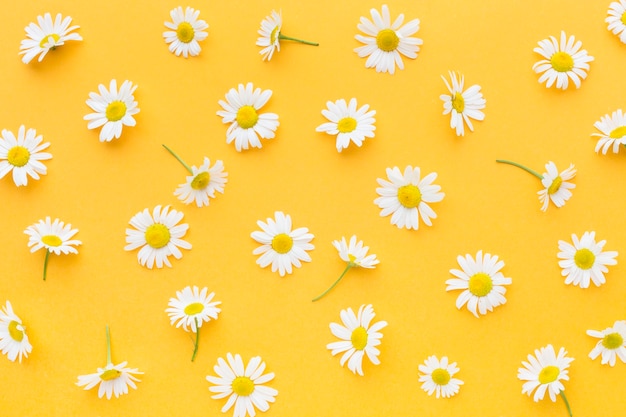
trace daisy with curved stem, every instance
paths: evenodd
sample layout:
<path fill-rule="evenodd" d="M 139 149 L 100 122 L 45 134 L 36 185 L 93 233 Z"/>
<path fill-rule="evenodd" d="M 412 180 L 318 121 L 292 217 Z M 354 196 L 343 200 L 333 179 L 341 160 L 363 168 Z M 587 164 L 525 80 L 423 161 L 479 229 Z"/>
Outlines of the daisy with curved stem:
<path fill-rule="evenodd" d="M 24 56 L 22 58 L 23 63 L 27 64 L 39 54 L 38 62 L 41 62 L 48 52 L 53 50 L 65 44 L 65 42 L 70 40 L 81 41 L 83 40 L 79 34 L 71 32 L 79 28 L 79 26 L 70 26 L 72 18 L 68 16 L 64 17 L 58 12 L 53 23 L 51 13 L 45 13 L 44 16 L 37 16 L 37 24 L 31 22 L 25 29 L 27 38 L 21 41 L 19 54 Z"/>
<path fill-rule="evenodd" d="M 626 43 L 626 0 L 619 0 L 611 3 L 607 12 L 609 17 L 606 17 L 605 21 L 608 25 L 608 30 L 618 37 L 622 43 Z"/>
<path fill-rule="evenodd" d="M 342 279 L 349 270 L 354 267 L 359 267 L 373 269 L 379 262 L 375 254 L 368 255 L 369 247 L 364 245 L 362 240 L 357 241 L 357 237 L 354 234 L 350 239 L 349 243 L 347 243 L 345 237 L 342 237 L 341 241 L 334 240 L 332 243 L 339 253 L 340 258 L 347 263 L 346 267 L 338 279 L 323 293 L 312 300 L 312 301 L 316 301 L 322 298 L 332 290 Z"/>
<path fill-rule="evenodd" d="M 238 89 L 231 88 L 226 95 L 226 101 L 218 100 L 223 109 L 216 113 L 222 117 L 222 122 L 230 125 L 226 133 L 227 143 L 235 142 L 236 151 L 247 150 L 250 146 L 257 149 L 262 147 L 259 137 L 265 139 L 271 139 L 275 137 L 275 132 L 279 124 L 278 115 L 271 113 L 259 113 L 260 109 L 268 102 L 272 95 L 272 90 L 262 90 L 258 88 L 254 89 L 252 82 L 245 85 L 239 84 Z"/>
<path fill-rule="evenodd" d="M 553 346 L 550 344 L 546 346 L 535 350 L 534 355 L 528 354 L 528 361 L 522 361 L 523 367 L 518 369 L 518 379 L 525 381 L 523 385 L 522 392 L 530 396 L 534 390 L 533 400 L 537 402 L 544 397 L 547 390 L 551 400 L 555 403 L 557 394 L 561 396 L 565 403 L 570 417 L 572 417 L 571 409 L 564 392 L 564 387 L 561 381 L 565 381 L 569 380 L 568 371 L 569 365 L 574 359 L 566 356 L 567 352 L 564 348 L 560 348 L 558 354 L 554 350 Z"/>
<path fill-rule="evenodd" d="M 593 350 L 589 353 L 589 357 L 593 360 L 602 355 L 601 364 L 609 364 L 611 367 L 615 365 L 617 356 L 624 363 L 626 363 L 626 321 L 621 320 L 615 322 L 612 327 L 609 327 L 601 331 L 593 330 L 588 330 L 586 334 L 599 340 Z"/>
<path fill-rule="evenodd" d="M 429 204 L 442 201 L 445 195 L 441 190 L 440 186 L 432 184 L 438 173 L 431 173 L 422 178 L 420 168 L 408 165 L 405 169 L 403 174 L 398 167 L 386 169 L 388 180 L 376 179 L 380 187 L 375 190 L 380 196 L 373 201 L 381 209 L 380 216 L 384 217 L 392 214 L 391 223 L 400 228 L 404 228 L 418 230 L 420 217 L 427 226 L 432 226 L 431 219 L 438 217 Z"/>
<path fill-rule="evenodd" d="M 356 316 L 350 307 L 345 310 L 341 310 L 340 315 L 343 324 L 330 323 L 330 329 L 332 334 L 342 341 L 327 344 L 327 349 L 331 350 L 331 354 L 334 356 L 339 353 L 343 353 L 339 363 L 342 367 L 347 361 L 348 369 L 354 373 L 362 376 L 364 375 L 362 366 L 364 355 L 375 365 L 381 364 L 378 358 L 380 351 L 376 346 L 380 345 L 383 334 L 379 331 L 388 325 L 387 321 L 379 321 L 372 324 L 375 314 L 372 305 L 361 305 Z"/>
<path fill-rule="evenodd" d="M 183 213 L 166 206 L 157 205 L 151 214 L 147 208 L 133 216 L 129 222 L 135 229 L 126 229 L 126 245 L 124 249 L 128 251 L 140 248 L 137 256 L 140 264 L 150 269 L 156 264 L 157 268 L 161 268 L 165 265 L 172 267 L 168 256 L 173 256 L 177 259 L 183 258 L 180 248 L 191 250 L 192 245 L 182 239 L 188 230 L 188 223 L 179 224 L 183 217 Z"/>
<path fill-rule="evenodd" d="M 626 145 L 626 115 L 619 109 L 608 115 L 602 116 L 600 121 L 598 121 L 593 125 L 602 133 L 594 133 L 590 136 L 600 138 L 596 144 L 595 151 L 599 153 L 600 149 L 605 155 L 610 147 L 614 153 L 618 153 L 622 145 Z"/>
<path fill-rule="evenodd" d="M 545 58 L 533 64 L 533 70 L 537 73 L 541 75 L 538 81 L 542 83 L 546 82 L 546 87 L 549 88 L 554 85 L 558 88 L 563 90 L 567 89 L 569 84 L 568 79 L 572 80 L 577 88 L 580 88 L 582 80 L 586 78 L 589 67 L 588 63 L 594 60 L 594 57 L 588 55 L 587 50 L 581 49 L 582 41 L 576 41 L 573 35 L 568 38 L 563 30 L 561 31 L 560 42 L 553 36 L 538 42 L 539 46 L 532 50 Z"/>
<path fill-rule="evenodd" d="M 214 385 L 208 389 L 215 394 L 210 398 L 217 399 L 228 398 L 221 410 L 224 414 L 234 406 L 233 417 L 254 417 L 256 413 L 255 408 L 265 413 L 269 408 L 269 404 L 274 402 L 279 391 L 264 384 L 274 379 L 275 373 L 264 373 L 266 365 L 259 356 L 252 357 L 246 366 L 240 355 L 227 353 L 226 361 L 220 357 L 213 369 L 217 376 L 206 376 L 207 381 Z"/>
<path fill-rule="evenodd" d="M 32 352 L 32 346 L 26 333 L 26 328 L 20 318 L 13 311 L 11 303 L 7 300 L 5 305 L 0 311 L 0 349 L 4 355 L 6 355 L 9 360 L 14 362 L 17 359 L 21 363 L 22 357 L 27 358 L 28 354 Z"/>
<path fill-rule="evenodd" d="M 596 242 L 595 237 L 595 231 L 591 232 L 585 232 L 580 239 L 574 234 L 571 235 L 573 245 L 565 241 L 559 240 L 558 245 L 560 251 L 557 255 L 559 259 L 559 266 L 562 268 L 561 275 L 566 277 L 565 284 L 571 284 L 579 286 L 582 288 L 588 288 L 591 281 L 598 287 L 606 282 L 604 273 L 608 272 L 607 266 L 618 264 L 615 258 L 619 255 L 617 251 L 610 251 L 602 252 L 607 240 Z"/>
<path fill-rule="evenodd" d="M 404 15 L 400 14 L 392 23 L 388 6 L 386 4 L 382 6 L 382 14 L 373 7 L 370 11 L 372 21 L 365 17 L 361 17 L 357 28 L 368 36 L 358 34 L 354 37 L 365 45 L 353 49 L 361 58 L 367 57 L 366 68 L 375 68 L 377 72 L 387 72 L 394 75 L 396 64 L 400 70 L 404 69 L 402 56 L 412 59 L 416 59 L 419 47 L 424 42 L 420 39 L 412 36 L 419 30 L 420 20 L 415 18 L 403 25 Z"/>
<path fill-rule="evenodd" d="M 184 13 L 182 7 L 180 6 L 170 10 L 171 22 L 164 22 L 165 26 L 170 30 L 163 32 L 163 36 L 167 44 L 169 44 L 169 51 L 178 56 L 182 54 L 184 58 L 191 56 L 197 56 L 202 51 L 198 42 L 204 40 L 209 35 L 205 31 L 209 26 L 204 20 L 198 19 L 200 11 L 186 6 Z"/>
<path fill-rule="evenodd" d="M 46 250 L 44 261 L 43 274 L 43 279 L 45 282 L 47 274 L 47 267 L 50 253 L 57 255 L 70 253 L 77 254 L 78 252 L 75 246 L 82 245 L 81 241 L 73 238 L 79 229 L 72 229 L 71 224 L 66 224 L 58 219 L 54 219 L 53 223 L 48 215 L 45 220 L 41 220 L 25 229 L 24 233 L 29 236 L 28 246 L 32 253 L 42 249 Z"/>
<path fill-rule="evenodd" d="M 259 37 L 257 40 L 256 45 L 263 48 L 260 52 L 264 60 L 270 61 L 275 51 L 280 52 L 280 40 L 287 40 L 314 46 L 319 46 L 319 43 L 312 42 L 290 37 L 282 34 L 282 11 L 277 12 L 272 10 L 271 14 L 262 20 L 260 29 L 258 31 Z"/>
<path fill-rule="evenodd" d="M 181 201 L 186 204 L 196 203 L 197 207 L 209 206 L 210 198 L 215 198 L 215 192 L 223 193 L 228 174 L 224 170 L 224 166 L 222 160 L 217 160 L 211 168 L 211 162 L 209 158 L 205 157 L 202 165 L 198 168 L 195 165 L 191 167 L 184 162 L 175 152 L 165 145 L 162 146 L 179 161 L 191 175 L 186 177 L 186 183 L 179 185 L 174 194 Z"/>
<path fill-rule="evenodd" d="M 216 320 L 221 310 L 217 305 L 222 303 L 219 301 L 211 301 L 215 295 L 214 291 L 208 294 L 208 288 L 205 287 L 200 290 L 197 286 L 187 286 L 182 290 L 176 292 L 176 298 L 170 298 L 167 309 L 165 311 L 169 316 L 171 324 L 177 328 L 182 327 L 186 331 L 195 333 L 194 348 L 191 360 L 193 362 L 197 354 L 199 344 L 200 330 L 204 322 L 209 322 L 211 319 Z"/>
<path fill-rule="evenodd" d="M 95 112 L 85 115 L 83 119 L 88 121 L 88 129 L 94 129 L 102 127 L 99 136 L 101 142 L 109 142 L 114 138 L 119 139 L 122 133 L 123 126 L 136 126 L 136 121 L 133 116 L 139 112 L 138 104 L 135 100 L 133 94 L 137 87 L 127 80 L 124 81 L 118 91 L 117 82 L 114 78 L 110 82 L 108 91 L 104 84 L 99 85 L 99 94 L 93 92 L 89 93 L 89 98 L 85 103 Z"/>
<path fill-rule="evenodd" d="M 135 389 L 137 388 L 135 382 L 141 382 L 135 375 L 142 374 L 144 372 L 139 372 L 137 368 L 126 368 L 127 362 L 123 362 L 115 366 L 111 359 L 110 334 L 108 325 L 106 327 L 107 362 L 104 368 L 98 368 L 96 373 L 78 376 L 77 386 L 83 387 L 88 390 L 98 385 L 98 397 L 101 398 L 105 395 L 110 400 L 113 394 L 117 398 L 121 395 L 128 394 L 129 390 L 128 387 Z"/>
<path fill-rule="evenodd" d="M 9 130 L 3 129 L 0 138 L 0 178 L 4 178 L 11 171 L 13 180 L 16 186 L 26 186 L 28 183 L 28 176 L 35 180 L 40 179 L 40 175 L 47 175 L 47 168 L 41 161 L 52 159 L 52 154 L 42 151 L 50 146 L 50 142 L 43 142 L 42 135 L 36 135 L 36 130 L 31 128 L 26 130 L 24 125 L 20 125 L 17 137 Z"/>
<path fill-rule="evenodd" d="M 539 200 L 542 204 L 541 210 L 545 212 L 551 200 L 557 208 L 564 206 L 567 201 L 571 198 L 572 194 L 571 190 L 577 186 L 569 181 L 576 175 L 576 170 L 572 164 L 565 170 L 559 173 L 555 164 L 551 160 L 545 165 L 546 171 L 543 175 L 525 166 L 509 160 L 496 160 L 496 162 L 512 165 L 522 169 L 540 179 L 544 189 L 537 192 Z"/>
<path fill-rule="evenodd" d="M 449 398 L 455 395 L 459 392 L 460 386 L 464 384 L 462 380 L 452 377 L 461 370 L 457 366 L 457 362 L 449 363 L 448 359 L 445 355 L 440 361 L 436 356 L 432 355 L 427 358 L 423 364 L 419 365 L 419 370 L 422 374 L 419 377 L 419 382 L 423 382 L 421 388 L 429 395 L 436 394 L 436 398 Z"/>
<path fill-rule="evenodd" d="M 474 127 L 470 119 L 480 120 L 484 120 L 484 114 L 481 110 L 485 108 L 486 101 L 480 91 L 481 87 L 475 84 L 464 90 L 464 76 L 453 72 L 449 71 L 451 82 L 449 83 L 443 75 L 442 78 L 450 94 L 444 94 L 439 97 L 443 102 L 444 110 L 443 115 L 451 114 L 450 121 L 450 127 L 455 130 L 456 136 L 464 136 L 464 122 L 472 132 Z"/>
<path fill-rule="evenodd" d="M 374 138 L 375 125 L 374 127 L 376 110 L 369 111 L 369 105 L 364 105 L 357 109 L 357 102 L 355 98 L 351 98 L 348 105 L 344 99 L 337 100 L 336 102 L 327 101 L 327 109 L 322 110 L 322 114 L 330 121 L 315 128 L 317 132 L 324 132 L 330 135 L 336 135 L 336 147 L 338 152 L 340 152 L 348 147 L 351 141 L 357 146 L 361 148 L 363 141 L 367 138 Z"/>

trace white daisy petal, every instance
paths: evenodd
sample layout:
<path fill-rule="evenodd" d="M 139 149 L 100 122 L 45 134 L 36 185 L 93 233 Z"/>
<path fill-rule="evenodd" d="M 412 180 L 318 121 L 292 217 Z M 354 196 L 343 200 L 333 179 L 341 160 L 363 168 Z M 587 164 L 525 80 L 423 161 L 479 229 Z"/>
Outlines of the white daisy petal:
<path fill-rule="evenodd" d="M 577 88 L 580 88 L 582 79 L 586 78 L 586 72 L 589 68 L 588 62 L 594 61 L 593 57 L 588 55 L 586 50 L 580 48 L 582 44 L 579 40 L 576 44 L 574 36 L 570 36 L 568 40 L 564 31 L 561 32 L 560 43 L 553 37 L 551 37 L 552 42 L 545 40 L 538 42 L 539 46 L 533 50 L 545 58 L 539 61 L 533 65 L 533 69 L 536 73 L 540 74 L 539 83 L 546 82 L 547 89 L 554 85 L 558 88 L 564 90 L 568 88 L 569 84 L 568 79 L 572 80 Z"/>
<path fill-rule="evenodd" d="M 448 398 L 456 395 L 459 391 L 460 387 L 464 382 L 456 378 L 452 378 L 455 374 L 459 372 L 456 362 L 448 363 L 448 359 L 445 355 L 440 361 L 435 355 L 428 357 L 424 362 L 424 364 L 419 366 L 420 375 L 419 380 L 422 384 L 421 388 L 429 395 L 436 394 L 436 398 Z"/>
<path fill-rule="evenodd" d="M 542 211 L 546 211 L 548 207 L 549 201 L 552 201 L 556 207 L 562 207 L 569 199 L 572 195 L 570 189 L 575 188 L 575 184 L 567 181 L 575 177 L 576 171 L 573 164 L 559 174 L 556 165 L 550 160 L 545 166 L 547 172 L 542 175 L 542 183 L 545 188 L 537 193 L 540 201 L 542 204 Z"/>
<path fill-rule="evenodd" d="M 551 401 L 556 401 L 556 395 L 560 393 L 564 388 L 560 380 L 568 380 L 568 369 L 570 364 L 574 359 L 566 356 L 567 352 L 561 347 L 557 355 L 552 345 L 550 344 L 546 346 L 535 350 L 534 355 L 528 355 L 528 362 L 522 361 L 522 368 L 518 368 L 518 379 L 525 381 L 522 388 L 522 393 L 530 396 L 534 390 L 535 392 L 533 399 L 536 402 L 544 398 L 546 391 L 548 391 Z"/>
<path fill-rule="evenodd" d="M 52 159 L 52 154 L 45 152 L 40 152 L 51 145 L 47 142 L 42 143 L 43 139 L 41 135 L 36 135 L 35 129 L 27 129 L 22 124 L 18 130 L 17 138 L 11 131 L 3 129 L 0 138 L 0 179 L 10 173 L 16 186 L 26 186 L 28 183 L 28 177 L 38 181 L 40 175 L 47 175 L 47 168 L 41 161 Z"/>
<path fill-rule="evenodd" d="M 14 362 L 17 359 L 20 364 L 23 357 L 27 358 L 28 354 L 32 352 L 32 346 L 30 342 L 24 325 L 22 321 L 13 311 L 11 303 L 7 300 L 5 305 L 0 311 L 0 349 L 2 354 L 6 355 L 9 360 Z"/>
<path fill-rule="evenodd" d="M 587 289 L 592 281 L 598 287 L 606 282 L 604 275 L 608 270 L 607 266 L 616 265 L 618 252 L 614 251 L 602 251 L 606 241 L 603 240 L 599 242 L 595 242 L 595 232 L 591 232 L 585 232 L 580 240 L 576 235 L 572 235 L 573 245 L 563 241 L 558 241 L 558 246 L 560 251 L 557 255 L 559 259 L 559 265 L 562 269 L 561 273 L 565 278 L 565 283 L 579 286 Z"/>
<path fill-rule="evenodd" d="M 340 152 L 347 147 L 351 142 L 360 147 L 363 141 L 366 137 L 373 138 L 376 127 L 374 126 L 375 120 L 373 116 L 377 113 L 373 111 L 368 112 L 369 106 L 367 104 L 357 109 L 357 102 L 355 98 L 351 98 L 349 108 L 343 99 L 338 100 L 334 103 L 329 101 L 327 104 L 328 110 L 324 109 L 321 113 L 331 122 L 322 124 L 316 128 L 316 131 L 323 132 L 333 135 L 337 135 L 336 144 L 337 151 Z"/>
<path fill-rule="evenodd" d="M 203 40 L 209 35 L 205 30 L 210 26 L 203 20 L 198 20 L 199 11 L 187 6 L 184 13 L 181 6 L 171 10 L 170 14 L 173 23 L 165 22 L 165 26 L 173 30 L 163 32 L 164 41 L 169 44 L 169 50 L 177 56 L 182 55 L 185 59 L 189 56 L 197 56 L 202 51 L 198 42 Z"/>
<path fill-rule="evenodd" d="M 31 23 L 25 28 L 27 38 L 21 41 L 20 50 L 19 54 L 23 55 L 22 60 L 26 65 L 35 57 L 39 55 L 38 62 L 41 62 L 48 52 L 64 45 L 66 41 L 72 40 L 81 41 L 82 37 L 76 33 L 69 33 L 79 28 L 79 26 L 69 26 L 72 19 L 68 16 L 63 19 L 61 13 L 57 14 L 53 24 L 50 13 L 46 13 L 43 17 L 38 15 L 37 19 L 39 24 Z"/>
<path fill-rule="evenodd" d="M 101 142 L 109 142 L 114 138 L 119 139 L 121 135 L 123 126 L 135 126 L 136 122 L 133 115 L 139 112 L 138 104 L 134 99 L 133 93 L 137 87 L 128 80 L 124 81 L 118 93 L 117 87 L 117 83 L 114 78 L 110 83 L 109 90 L 102 84 L 99 85 L 99 94 L 91 92 L 86 103 L 94 112 L 84 116 L 83 119 L 89 121 L 88 125 L 88 129 L 95 129 L 101 127 L 99 138 Z"/>
<path fill-rule="evenodd" d="M 447 82 L 446 78 L 441 76 L 450 94 L 442 95 L 440 97 L 444 105 L 444 116 L 451 112 L 450 126 L 454 129 L 457 136 L 464 136 L 464 129 L 463 120 L 468 126 L 471 132 L 474 130 L 470 119 L 480 120 L 484 120 L 484 114 L 481 110 L 485 108 L 486 101 L 480 91 L 481 87 L 478 85 L 473 85 L 463 91 L 463 76 L 454 72 L 449 71 L 452 86 Z"/>

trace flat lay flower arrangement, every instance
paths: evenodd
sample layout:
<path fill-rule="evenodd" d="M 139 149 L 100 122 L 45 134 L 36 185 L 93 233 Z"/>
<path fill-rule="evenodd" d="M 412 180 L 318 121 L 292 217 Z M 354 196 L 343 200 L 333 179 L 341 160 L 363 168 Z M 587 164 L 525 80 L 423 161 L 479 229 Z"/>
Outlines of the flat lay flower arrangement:
<path fill-rule="evenodd" d="M 586 415 L 597 409 L 619 415 L 626 364 L 626 322 L 620 253 L 624 252 L 621 185 L 626 139 L 626 116 L 620 102 L 620 78 L 600 84 L 625 56 L 625 0 L 577 9 L 585 24 L 563 15 L 556 27 L 545 24 L 525 30 L 507 80 L 486 65 L 502 47 L 495 33 L 475 43 L 476 28 L 463 37 L 446 34 L 442 5 L 354 4 L 348 13 L 340 4 L 256 4 L 237 17 L 237 5 L 131 5 L 115 0 L 98 12 L 71 0 L 57 11 L 35 5 L 16 7 L 20 21 L 6 23 L 14 46 L 2 46 L 0 63 L 7 71 L 0 141 L 0 180 L 5 247 L 0 292 L 0 361 L 10 416 L 27 415 L 25 387 L 34 386 L 50 416 L 97 409 L 101 415 L 169 413 L 168 409 L 186 409 L 188 415 L 406 415 L 435 413 L 456 416 L 484 413 L 484 398 L 492 415 Z M 139 27 L 127 29 L 113 7 L 123 5 L 140 18 Z M 457 2 L 459 14 L 494 16 Z M 529 10 L 498 4 L 500 14 L 509 7 L 530 18 Z M 102 21 L 116 22 L 113 33 L 106 33 Z M 487 386 L 486 380 L 502 388 L 499 395 Z M 54 386 L 36 380 L 53 375 Z"/>

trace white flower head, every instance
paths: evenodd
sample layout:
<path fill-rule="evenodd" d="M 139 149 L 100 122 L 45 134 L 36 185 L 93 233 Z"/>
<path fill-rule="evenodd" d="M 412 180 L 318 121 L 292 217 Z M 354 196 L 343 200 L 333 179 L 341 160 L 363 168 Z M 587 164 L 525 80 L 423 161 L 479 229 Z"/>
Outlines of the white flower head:
<path fill-rule="evenodd" d="M 608 25 L 608 30 L 617 35 L 622 43 L 626 43 L 626 0 L 619 0 L 611 3 L 607 12 L 609 17 L 606 17 L 605 21 Z"/>
<path fill-rule="evenodd" d="M 382 7 L 382 14 L 377 10 L 372 8 L 370 12 L 372 20 L 362 16 L 357 28 L 368 36 L 357 34 L 355 38 L 366 45 L 353 49 L 360 58 L 367 57 L 366 68 L 375 68 L 377 72 L 387 72 L 394 75 L 396 64 L 400 70 L 404 70 L 402 55 L 408 58 L 415 59 L 422 43 L 421 39 L 412 36 L 419 30 L 420 20 L 415 18 L 403 25 L 404 15 L 400 14 L 392 23 L 388 6 L 385 3 Z"/>
<path fill-rule="evenodd" d="M 307 252 L 314 249 L 314 245 L 309 242 L 315 237 L 310 233 L 308 228 L 302 227 L 292 230 L 292 221 L 290 215 L 286 215 L 280 211 L 276 211 L 273 219 L 268 217 L 266 222 L 261 221 L 257 221 L 257 225 L 263 230 L 251 232 L 251 238 L 262 245 L 253 250 L 253 255 L 261 255 L 256 262 L 260 267 L 264 268 L 271 264 L 272 273 L 278 271 L 281 276 L 292 273 L 292 266 L 301 267 L 301 261 L 310 262 L 311 258 Z"/>
<path fill-rule="evenodd" d="M 2 178 L 12 171 L 13 180 L 16 186 L 26 186 L 28 183 L 28 176 L 37 181 L 42 175 L 47 174 L 47 168 L 41 161 L 52 159 L 52 154 L 42 151 L 50 146 L 50 142 L 43 142 L 42 135 L 36 135 L 36 130 L 31 128 L 26 131 L 25 126 L 21 125 L 18 131 L 17 137 L 9 130 L 3 129 L 0 139 L 0 178 Z"/>
<path fill-rule="evenodd" d="M 9 360 L 14 362 L 16 359 L 21 363 L 22 357 L 27 358 L 28 354 L 32 352 L 32 346 L 26 333 L 26 328 L 20 318 L 13 311 L 11 303 L 7 300 L 5 305 L 0 311 L 0 349 L 4 355 L 6 355 Z"/>
<path fill-rule="evenodd" d="M 277 12 L 272 10 L 271 14 L 263 19 L 258 33 L 260 35 L 257 40 L 256 45 L 263 48 L 260 52 L 264 60 L 270 61 L 275 51 L 280 52 L 280 40 L 286 40 L 295 41 L 301 43 L 314 46 L 318 46 L 318 43 L 303 40 L 286 36 L 281 33 L 282 27 L 282 11 Z"/>
<path fill-rule="evenodd" d="M 483 97 L 480 86 L 475 84 L 464 90 L 464 76 L 450 71 L 449 73 L 451 82 L 449 83 L 443 75 L 442 78 L 450 94 L 444 94 L 439 97 L 443 102 L 444 110 L 443 115 L 451 114 L 450 119 L 450 127 L 455 130 L 456 136 L 464 136 L 464 122 L 472 132 L 474 127 L 470 119 L 484 121 L 484 114 L 481 110 L 485 108 L 486 101 Z"/>
<path fill-rule="evenodd" d="M 547 172 L 543 174 L 541 180 L 542 184 L 545 188 L 537 192 L 539 199 L 543 204 L 541 210 L 546 211 L 548 207 L 549 201 L 552 201 L 556 207 L 562 207 L 571 198 L 572 194 L 571 190 L 577 186 L 569 181 L 576 175 L 576 170 L 572 164 L 565 170 L 559 173 L 555 164 L 550 160 L 545 166 Z"/>
<path fill-rule="evenodd" d="M 613 153 L 618 153 L 621 145 L 626 145 L 626 114 L 623 114 L 622 109 L 618 109 L 609 116 L 609 115 L 602 116 L 600 121 L 598 121 L 593 125 L 602 133 L 594 133 L 590 136 L 596 136 L 600 138 L 597 143 L 595 149 L 596 153 L 602 150 L 603 155 L 607 153 L 608 149 L 612 147 Z"/>
<path fill-rule="evenodd" d="M 153 210 L 152 215 L 147 208 L 133 216 L 129 222 L 135 229 L 126 229 L 126 245 L 124 249 L 128 251 L 140 248 L 137 256 L 140 264 L 150 269 L 156 264 L 157 268 L 162 268 L 164 264 L 171 268 L 169 256 L 173 256 L 177 259 L 182 258 L 182 253 L 179 248 L 191 249 L 192 245 L 182 239 L 189 227 L 186 223 L 179 224 L 183 217 L 183 213 L 166 206 L 157 205 Z"/>
<path fill-rule="evenodd" d="M 542 83 L 546 82 L 546 87 L 549 88 L 554 85 L 558 88 L 563 90 L 567 89 L 569 84 L 568 79 L 572 80 L 577 88 L 580 88 L 582 80 L 586 78 L 589 67 L 588 62 L 595 60 L 591 55 L 590 57 L 585 49 L 581 49 L 582 41 L 576 41 L 573 35 L 567 38 L 565 31 L 561 31 L 560 42 L 553 36 L 538 42 L 539 46 L 532 50 L 545 58 L 533 64 L 533 70 L 538 74 L 542 73 L 538 81 Z"/>
<path fill-rule="evenodd" d="M 518 379 L 525 381 L 521 393 L 529 395 L 534 391 L 533 400 L 536 402 L 544 398 L 546 391 L 547 391 L 552 401 L 556 401 L 556 395 L 561 394 L 565 390 L 562 381 L 569 381 L 568 371 L 569 365 L 574 359 L 566 356 L 568 351 L 561 347 L 557 355 L 552 345 L 550 344 L 546 346 L 535 350 L 534 355 L 528 355 L 528 361 L 522 361 L 523 368 L 518 368 Z"/>
<path fill-rule="evenodd" d="M 279 391 L 264 384 L 274 379 L 274 372 L 264 374 L 266 365 L 259 356 L 252 357 L 246 366 L 240 355 L 227 353 L 227 361 L 220 357 L 213 369 L 217 376 L 206 376 L 206 380 L 214 385 L 209 387 L 210 392 L 216 393 L 210 397 L 216 399 L 228 398 L 221 410 L 224 414 L 234 406 L 233 417 L 254 417 L 256 413 L 255 408 L 265 413 L 269 408 L 269 404 L 274 402 Z"/>
<path fill-rule="evenodd" d="M 275 137 L 275 132 L 279 125 L 278 115 L 271 113 L 259 113 L 260 109 L 268 102 L 272 95 L 272 90 L 254 89 L 253 84 L 249 83 L 245 86 L 239 83 L 238 90 L 232 88 L 226 95 L 226 101 L 218 100 L 223 109 L 218 111 L 217 115 L 222 117 L 222 122 L 230 125 L 226 133 L 227 143 L 235 142 L 236 151 L 247 150 L 250 146 L 257 149 L 262 147 L 259 137 L 265 139 L 271 139 Z"/>
<path fill-rule="evenodd" d="M 351 308 L 341 310 L 340 315 L 343 325 L 335 323 L 330 323 L 330 329 L 332 334 L 342 341 L 329 343 L 327 347 L 331 352 L 333 356 L 339 353 L 343 353 L 339 363 L 342 367 L 347 361 L 348 369 L 354 373 L 364 376 L 362 366 L 364 355 L 375 365 L 381 364 L 378 358 L 380 352 L 377 346 L 381 344 L 381 340 L 384 335 L 379 331 L 388 325 L 387 321 L 379 321 L 372 324 L 375 314 L 372 305 L 361 305 L 356 316 Z"/>
<path fill-rule="evenodd" d="M 455 395 L 459 392 L 460 386 L 464 384 L 462 380 L 452 377 L 460 371 L 456 362 L 450 363 L 445 355 L 440 361 L 436 356 L 432 355 L 427 358 L 423 364 L 419 365 L 419 370 L 422 374 L 419 377 L 419 382 L 423 382 L 421 388 L 431 396 L 434 392 L 437 398 L 448 398 Z"/>
<path fill-rule="evenodd" d="M 408 165 L 405 169 L 403 174 L 398 167 L 385 169 L 389 180 L 377 179 L 378 184 L 382 187 L 375 189 L 380 196 L 373 201 L 381 209 L 380 216 L 384 217 L 392 214 L 391 223 L 398 227 L 417 230 L 420 217 L 427 226 L 432 226 L 431 219 L 438 217 L 429 204 L 442 201 L 445 195 L 441 190 L 441 186 L 432 184 L 438 173 L 431 173 L 422 178 L 420 168 Z"/>
<path fill-rule="evenodd" d="M 21 41 L 19 54 L 23 55 L 22 60 L 26 65 L 39 54 L 38 62 L 41 62 L 48 52 L 64 45 L 66 41 L 74 40 L 81 41 L 82 37 L 76 33 L 69 33 L 79 28 L 79 26 L 70 26 L 72 18 L 68 16 L 64 17 L 58 12 L 53 23 L 51 13 L 45 13 L 44 16 L 37 16 L 37 20 L 38 24 L 30 22 L 25 28 L 27 38 Z"/>
<path fill-rule="evenodd" d="M 566 277 L 565 284 L 572 284 L 587 289 L 592 281 L 596 286 L 600 286 L 606 282 L 604 274 L 609 271 L 607 266 L 618 264 L 615 258 L 619 255 L 617 251 L 610 251 L 602 252 L 607 240 L 596 242 L 595 237 L 595 231 L 590 232 L 585 232 L 580 239 L 574 234 L 571 235 L 573 245 L 565 241 L 559 240 L 558 245 L 560 251 L 557 255 L 559 259 L 559 266 L 562 268 L 561 275 Z"/>
<path fill-rule="evenodd" d="M 110 83 L 108 91 L 104 84 L 99 85 L 99 94 L 92 92 L 88 93 L 90 98 L 85 103 L 95 112 L 85 115 L 83 119 L 88 121 L 88 129 L 95 129 L 102 127 L 99 136 L 101 142 L 109 142 L 114 138 L 119 139 L 122 133 L 123 126 L 136 126 L 136 121 L 133 116 L 139 112 L 138 104 L 135 100 L 133 94 L 137 87 L 127 80 L 124 81 L 118 92 L 117 82 L 114 78 Z"/>
<path fill-rule="evenodd" d="M 330 135 L 336 135 L 336 147 L 338 152 L 340 152 L 348 147 L 351 141 L 357 146 L 361 148 L 363 141 L 367 138 L 374 138 L 375 125 L 374 127 L 376 110 L 368 111 L 370 106 L 366 104 L 357 109 L 357 102 L 355 98 L 351 98 L 348 104 L 344 98 L 335 102 L 327 101 L 327 109 L 322 110 L 322 114 L 330 121 L 320 125 L 316 129 L 317 132 L 324 132 Z"/>
<path fill-rule="evenodd" d="M 171 22 L 164 22 L 165 26 L 171 30 L 163 32 L 163 36 L 167 44 L 169 44 L 169 51 L 178 56 L 182 54 L 184 58 L 191 56 L 196 56 L 200 54 L 201 48 L 198 42 L 207 39 L 208 33 L 204 31 L 210 26 L 204 20 L 198 19 L 200 11 L 186 6 L 184 13 L 182 7 L 180 6 L 170 10 Z"/>
<path fill-rule="evenodd" d="M 601 355 L 601 364 L 609 364 L 610 366 L 614 366 L 616 362 L 616 357 L 619 357 L 622 362 L 626 364 L 626 321 L 622 320 L 614 323 L 612 327 L 608 327 L 602 331 L 593 330 L 589 330 L 586 332 L 589 336 L 600 339 L 589 355 L 592 360 Z"/>

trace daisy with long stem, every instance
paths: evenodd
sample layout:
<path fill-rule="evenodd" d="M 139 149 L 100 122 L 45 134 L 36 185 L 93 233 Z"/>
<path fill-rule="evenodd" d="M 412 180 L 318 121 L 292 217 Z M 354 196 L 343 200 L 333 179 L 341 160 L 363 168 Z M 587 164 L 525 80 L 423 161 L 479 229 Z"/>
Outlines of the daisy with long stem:
<path fill-rule="evenodd" d="M 264 60 L 270 61 L 275 51 L 280 51 L 280 40 L 286 40 L 293 41 L 308 45 L 319 46 L 319 43 L 308 41 L 287 36 L 282 33 L 282 20 L 281 11 L 277 12 L 273 10 L 270 16 L 268 16 L 261 22 L 261 26 L 257 33 L 261 36 L 257 40 L 256 45 L 264 48 L 260 52 Z"/>

